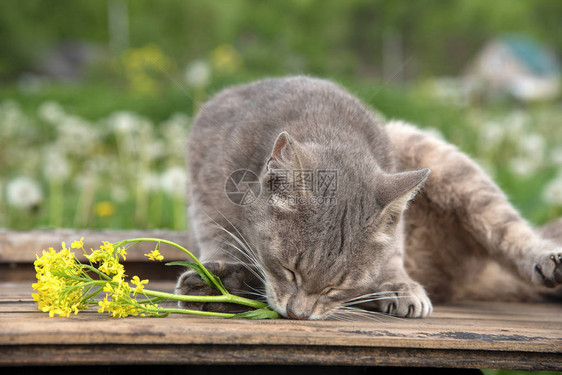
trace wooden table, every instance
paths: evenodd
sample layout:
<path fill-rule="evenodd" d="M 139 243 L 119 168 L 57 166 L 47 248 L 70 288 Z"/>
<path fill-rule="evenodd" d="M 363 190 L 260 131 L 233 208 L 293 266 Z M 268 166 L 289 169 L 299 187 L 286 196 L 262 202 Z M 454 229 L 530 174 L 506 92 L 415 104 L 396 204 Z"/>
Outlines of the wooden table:
<path fill-rule="evenodd" d="M 351 322 L 329 321 L 292 321 L 288 320 L 256 321 L 174 316 L 163 318 L 134 318 L 116 319 L 94 312 L 85 312 L 69 318 L 49 318 L 48 314 L 38 311 L 30 296 L 31 292 L 30 282 L 5 282 L 0 284 L 0 365 L 181 364 L 287 364 L 405 366 L 480 368 L 506 368 L 562 370 L 562 306 L 553 304 L 491 304 L 475 303 L 459 305 L 437 306 L 431 318 L 421 320 L 382 318 L 378 321 L 364 320 Z M 173 290 L 173 283 L 157 283 L 158 289 Z"/>
<path fill-rule="evenodd" d="M 85 312 L 66 318 L 49 318 L 48 314 L 38 311 L 31 297 L 31 285 L 34 274 L 31 263 L 42 242 L 56 244 L 60 234 L 0 232 L 0 366 L 79 365 L 180 365 L 184 364 L 299 365 L 387 366 L 562 370 L 562 304 L 468 303 L 435 307 L 434 313 L 427 319 L 409 319 L 382 317 L 378 320 L 359 320 L 351 322 L 329 321 L 294 321 L 288 320 L 256 321 L 178 316 L 163 318 L 134 318 L 116 319 L 94 312 Z M 156 272 L 163 280 L 150 284 L 151 289 L 173 291 L 175 270 L 167 274 L 161 270 Z M 133 237 L 131 233 L 104 233 L 99 235 L 111 241 Z M 139 271 L 144 269 L 141 257 L 130 256 Z M 76 233 L 65 232 L 69 239 L 76 238 Z M 171 238 L 175 233 L 163 233 L 160 237 Z M 88 233 L 87 238 L 95 237 L 95 233 Z M 167 253 L 168 261 L 174 255 Z"/>

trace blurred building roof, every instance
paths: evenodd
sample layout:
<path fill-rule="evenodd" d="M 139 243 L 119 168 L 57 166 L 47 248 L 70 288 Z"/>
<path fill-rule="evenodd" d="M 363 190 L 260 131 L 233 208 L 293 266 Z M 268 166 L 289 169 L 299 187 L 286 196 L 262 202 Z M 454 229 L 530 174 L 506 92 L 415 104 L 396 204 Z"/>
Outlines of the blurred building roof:
<path fill-rule="evenodd" d="M 520 35 L 505 35 L 501 40 L 521 62 L 525 64 L 528 69 L 537 75 L 544 76 L 556 75 L 560 73 L 560 64 L 554 54 L 549 49 L 533 39 Z"/>

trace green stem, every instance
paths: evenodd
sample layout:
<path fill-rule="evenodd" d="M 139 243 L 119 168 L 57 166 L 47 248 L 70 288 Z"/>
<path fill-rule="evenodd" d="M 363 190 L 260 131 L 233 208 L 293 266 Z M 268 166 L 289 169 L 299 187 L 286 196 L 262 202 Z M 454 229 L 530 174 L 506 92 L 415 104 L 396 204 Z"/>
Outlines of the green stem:
<path fill-rule="evenodd" d="M 186 230 L 185 215 L 185 209 L 184 211 L 185 204 L 183 196 L 176 193 L 174 193 L 173 202 L 173 219 L 174 221 L 173 226 L 175 230 Z"/>
<path fill-rule="evenodd" d="M 88 294 L 81 299 L 84 301 L 89 301 L 89 300 L 94 298 L 98 295 L 103 291 L 102 288 L 100 288 L 95 291 L 89 294 Z M 97 302 L 94 303 L 97 304 Z"/>
<path fill-rule="evenodd" d="M 218 290 L 224 295 L 230 296 L 231 295 L 215 278 L 202 264 L 190 251 L 183 247 L 171 241 L 161 239 L 153 238 L 137 238 L 133 239 L 129 239 L 118 242 L 112 245 L 117 248 L 124 244 L 128 244 L 128 243 L 145 241 L 150 242 L 157 242 L 169 245 L 178 249 L 182 251 L 188 255 L 203 271 L 210 281 L 211 280 Z"/>
<path fill-rule="evenodd" d="M 59 228 L 62 224 L 63 213 L 63 209 L 64 201 L 62 195 L 62 187 L 61 182 L 57 179 L 50 179 L 49 183 L 50 191 L 49 209 L 50 213 L 49 216 L 50 228 Z"/>
<path fill-rule="evenodd" d="M 112 278 L 100 271 L 96 268 L 92 266 L 86 265 L 82 265 L 89 270 L 94 272 L 106 279 L 106 280 L 111 281 L 112 279 Z"/>
<path fill-rule="evenodd" d="M 142 308 L 148 312 L 161 313 L 178 313 L 194 315 L 215 316 L 215 317 L 232 318 L 237 314 L 228 313 L 224 313 L 205 311 L 195 310 L 167 308 Z"/>
<path fill-rule="evenodd" d="M 207 302 L 228 303 L 232 303 L 251 307 L 256 308 L 263 308 L 267 306 L 267 304 L 261 302 L 246 298 L 230 294 L 217 296 L 202 296 L 184 295 L 180 295 L 143 289 L 143 294 L 148 296 L 157 297 L 169 300 L 183 301 L 188 302 Z"/>
<path fill-rule="evenodd" d="M 164 195 L 160 190 L 155 193 L 151 194 L 151 200 L 152 204 L 151 213 L 152 213 L 150 218 L 152 221 L 152 227 L 156 228 L 160 228 L 162 225 L 162 210 Z"/>

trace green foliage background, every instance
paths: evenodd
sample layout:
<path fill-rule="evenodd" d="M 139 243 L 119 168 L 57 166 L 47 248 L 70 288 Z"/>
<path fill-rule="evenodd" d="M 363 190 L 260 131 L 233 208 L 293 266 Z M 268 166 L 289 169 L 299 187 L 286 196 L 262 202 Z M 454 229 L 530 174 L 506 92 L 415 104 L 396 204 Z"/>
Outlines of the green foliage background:
<path fill-rule="evenodd" d="M 461 75 L 469 62 L 488 40 L 507 33 L 521 33 L 534 37 L 558 52 L 562 51 L 559 17 L 562 12 L 562 2 L 555 0 L 452 0 L 448 1 L 364 0 L 228 0 L 161 0 L 56 1 L 52 0 L 2 0 L 0 6 L 0 101 L 11 101 L 19 106 L 31 130 L 15 139 L 0 139 L 0 227 L 23 229 L 55 226 L 51 216 L 48 180 L 37 168 L 23 168 L 13 162 L 16 150 L 39 152 L 56 140 L 56 127 L 41 120 L 38 112 L 42 104 L 52 101 L 60 104 L 68 114 L 82 118 L 98 129 L 114 113 L 125 110 L 149 120 L 157 136 L 164 122 L 177 112 L 192 116 L 200 103 L 225 86 L 274 75 L 307 74 L 335 79 L 388 118 L 403 119 L 440 132 L 443 137 L 483 163 L 521 212 L 536 225 L 561 216 L 562 208 L 543 200 L 543 190 L 562 170 L 549 156 L 562 142 L 559 127 L 562 110 L 560 100 L 526 105 L 509 101 L 486 103 L 473 107 L 436 97 L 427 83 L 434 77 Z M 155 197 L 146 198 L 150 208 L 143 219 L 134 216 L 138 199 L 130 198 L 116 204 L 116 214 L 109 219 L 96 218 L 93 213 L 80 225 L 73 219 L 80 193 L 70 178 L 65 184 L 62 226 L 109 227 L 120 228 L 167 227 L 182 229 L 186 222 L 172 217 L 175 201 L 169 197 L 163 198 L 158 213 L 152 212 Z M 80 80 L 68 82 L 42 79 L 37 87 L 27 87 L 25 77 L 30 73 L 41 77 L 41 62 L 58 42 L 79 41 L 95 45 L 101 58 L 88 66 Z M 45 192 L 45 199 L 39 210 L 31 212 L 10 211 L 3 190 L 9 181 L 22 173 L 37 180 Z M 515 173 L 508 163 L 522 152 L 516 138 L 525 139 L 530 134 L 541 137 L 545 156 L 530 175 L 522 176 Z M 128 11 L 128 44 L 121 49 L 111 48 L 108 15 L 110 4 L 126 4 Z M 397 36 L 401 40 L 403 64 L 392 68 L 404 75 L 404 80 L 390 79 L 384 69 L 385 40 Z M 516 112 L 525 116 L 524 132 L 507 135 L 499 144 L 487 145 L 488 125 L 501 123 L 506 135 L 512 127 L 510 116 Z M 210 64 L 211 78 L 202 88 L 190 87 L 184 81 L 186 66 L 198 59 Z M 109 158 L 117 158 L 116 138 L 105 133 L 100 153 Z M 116 181 L 101 180 L 93 204 L 110 200 L 109 184 Z M 172 164 L 169 160 L 160 160 L 150 167 L 159 174 Z M 224 59 L 224 46 L 234 55 L 227 55 L 227 68 L 216 65 L 221 48 Z M 131 83 L 136 78 L 146 86 L 144 92 Z M 131 66 L 141 66 L 132 75 Z"/>
<path fill-rule="evenodd" d="M 562 40 L 559 36 L 559 16 L 562 12 L 562 2 L 555 0 L 526 1 L 522 0 L 422 0 L 418 1 L 358 0 L 235 0 L 225 1 L 165 0 L 161 1 L 137 0 L 128 2 L 130 25 L 130 47 L 139 47 L 154 42 L 168 55 L 179 61 L 188 61 L 206 54 L 209 50 L 222 43 L 233 44 L 244 57 L 245 69 L 253 74 L 285 74 L 301 71 L 313 74 L 343 76 L 349 74 L 376 73 L 382 57 L 383 35 L 401 31 L 406 56 L 415 56 L 415 65 L 407 69 L 411 75 L 459 74 L 468 59 L 490 38 L 506 32 L 524 32 L 562 51 Z M 74 0 L 70 1 L 20 0 L 3 0 L 0 5 L 0 76 L 7 79 L 34 66 L 36 59 L 54 43 L 61 40 L 83 40 L 103 44 L 108 42 L 107 1 Z"/>

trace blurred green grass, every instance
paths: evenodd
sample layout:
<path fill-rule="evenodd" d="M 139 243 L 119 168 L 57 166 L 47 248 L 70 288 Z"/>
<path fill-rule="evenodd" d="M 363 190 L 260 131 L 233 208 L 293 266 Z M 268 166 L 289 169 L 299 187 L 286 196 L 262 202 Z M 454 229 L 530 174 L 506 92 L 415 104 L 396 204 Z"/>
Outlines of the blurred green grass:
<path fill-rule="evenodd" d="M 401 119 L 438 132 L 447 140 L 481 162 L 489 171 L 517 208 L 533 223 L 541 224 L 562 214 L 560 207 L 552 206 L 542 198 L 544 188 L 556 175 L 561 167 L 549 161 L 546 155 L 526 177 L 515 173 L 508 163 L 519 152 L 514 140 L 505 140 L 496 145 L 488 145 L 483 140 L 486 136 L 487 122 L 504 121 L 504 131 L 509 132 L 509 121 L 514 106 L 501 104 L 482 107 L 463 106 L 437 98 L 421 84 L 400 87 L 382 84 L 376 81 L 361 81 L 350 79 L 339 80 L 339 82 L 388 119 Z M 146 119 L 152 124 L 154 137 L 161 137 L 160 128 L 174 113 L 182 113 L 190 117 L 197 106 L 189 89 L 172 82 L 156 95 L 142 95 L 136 92 L 95 83 L 76 85 L 50 84 L 34 92 L 23 91 L 15 85 L 0 87 L 0 102 L 10 101 L 17 104 L 33 130 L 31 137 L 23 133 L 16 144 L 3 142 L 0 162 L 9 160 L 12 146 L 38 151 L 56 141 L 56 125 L 46 124 L 38 114 L 42 104 L 49 102 L 59 103 L 67 114 L 89 121 L 92 127 L 102 126 L 112 114 L 124 111 Z M 80 191 L 68 181 L 63 186 L 63 218 L 59 225 L 95 228 L 152 228 L 156 227 L 181 229 L 185 222 L 185 216 L 181 219 L 171 214 L 174 210 L 174 197 L 159 191 L 146 193 L 144 218 L 139 218 L 135 191 L 130 191 L 127 199 L 114 203 L 115 212 L 106 218 L 95 214 L 95 205 L 101 202 L 113 201 L 110 189 L 112 181 L 105 178 L 88 208 L 87 220 L 75 221 Z M 9 207 L 9 201 L 2 205 L 6 214 L 1 225 L 16 229 L 52 227 L 49 184 L 48 178 L 38 170 L 20 169 L 3 165 L 0 174 L 0 185 L 22 173 L 38 180 L 46 194 L 42 204 L 32 210 L 20 210 Z M 512 137 L 525 138 L 529 132 L 544 140 L 544 152 L 562 142 L 556 130 L 559 108 L 553 104 L 524 107 L 525 129 Z M 117 138 L 106 131 L 97 146 L 105 157 L 118 159 Z M 231 83 L 249 81 L 249 77 L 230 77 L 214 80 L 206 89 L 205 98 Z M 167 159 L 159 159 L 150 166 L 160 174 L 170 164 Z M 176 158 L 175 165 L 183 166 L 183 159 Z M 136 158 L 141 154 L 133 154 L 131 158 Z"/>

